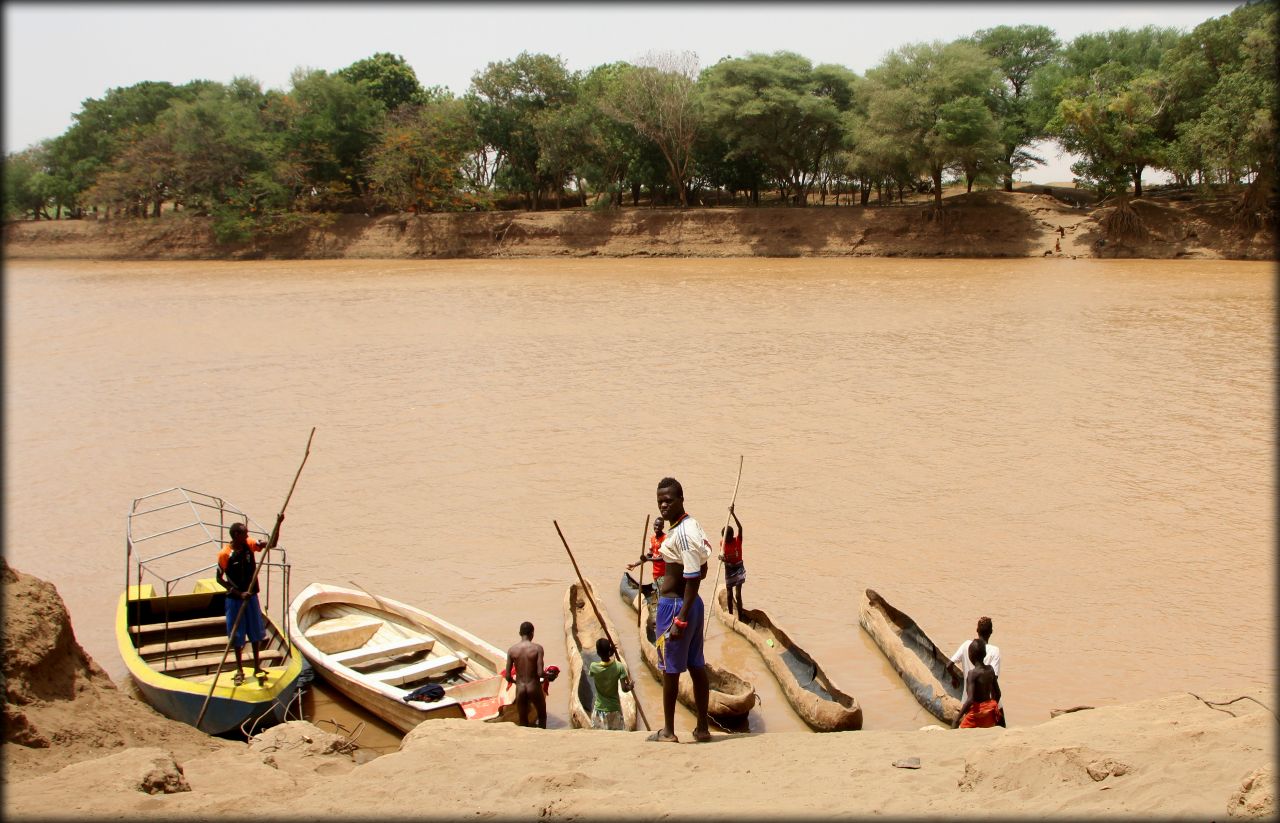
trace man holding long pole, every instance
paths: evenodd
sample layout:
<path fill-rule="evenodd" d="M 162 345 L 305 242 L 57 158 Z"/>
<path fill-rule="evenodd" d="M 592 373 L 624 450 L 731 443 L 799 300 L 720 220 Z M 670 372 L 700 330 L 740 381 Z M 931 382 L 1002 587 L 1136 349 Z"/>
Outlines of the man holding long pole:
<path fill-rule="evenodd" d="M 708 724 L 709 687 L 703 652 L 704 605 L 698 594 L 700 584 L 707 572 L 707 563 L 712 553 L 712 546 L 700 524 L 685 512 L 682 486 L 675 478 L 665 477 L 659 483 L 657 489 L 658 509 L 669 528 L 660 550 L 665 563 L 665 572 L 658 584 L 660 594 L 655 626 L 659 664 L 663 674 L 664 726 L 647 739 L 660 742 L 679 742 L 674 732 L 674 712 L 679 690 L 679 675 L 687 670 L 692 681 L 697 716 L 693 737 L 698 743 L 711 740 Z"/>
<path fill-rule="evenodd" d="M 216 574 L 218 582 L 226 589 L 226 615 L 227 631 L 234 648 L 236 661 L 236 673 L 233 679 L 235 685 L 243 684 L 242 649 L 247 639 L 252 645 L 255 677 L 266 677 L 260 665 L 260 647 L 266 635 L 258 595 L 259 590 L 254 553 L 264 550 L 263 544 L 249 538 L 246 523 L 236 521 L 229 528 L 230 543 L 225 544 L 218 556 Z"/>

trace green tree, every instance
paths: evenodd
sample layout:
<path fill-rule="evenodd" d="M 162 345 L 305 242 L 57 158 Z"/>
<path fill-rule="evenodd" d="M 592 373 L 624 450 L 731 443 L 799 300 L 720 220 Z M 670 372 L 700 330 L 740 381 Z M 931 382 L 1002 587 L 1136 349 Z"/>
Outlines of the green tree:
<path fill-rule="evenodd" d="M 287 159 L 304 168 L 304 193 L 313 209 L 334 210 L 357 206 L 366 211 L 371 207 L 368 192 L 367 159 L 385 114 L 381 103 L 367 95 L 355 84 L 343 77 L 316 70 L 298 70 L 294 72 L 290 94 L 275 101 L 270 116 L 280 131 Z"/>
<path fill-rule="evenodd" d="M 1174 113 L 1176 137 L 1169 151 L 1167 167 L 1184 183 L 1196 176 L 1204 183 L 1232 183 L 1252 178 L 1242 209 L 1254 218 L 1268 210 L 1266 196 L 1274 181 L 1276 122 L 1276 3 L 1270 2 L 1246 4 L 1223 16 L 1203 22 L 1167 52 L 1159 70 L 1165 83 L 1166 105 Z"/>
<path fill-rule="evenodd" d="M 48 141 L 16 153 L 11 153 L 5 157 L 3 172 L 4 194 L 4 215 L 6 219 L 14 219 L 29 215 L 33 219 L 48 218 L 50 176 L 47 169 Z"/>
<path fill-rule="evenodd" d="M 995 108 L 1000 140 L 1005 191 L 1012 191 L 1014 174 L 1044 161 L 1026 149 L 1033 141 L 1043 136 L 1050 113 L 1047 108 L 1033 99 L 1032 76 L 1051 62 L 1061 45 L 1050 28 L 1030 25 L 1002 26 L 977 31 L 972 40 L 997 62 L 1003 81 L 996 89 Z"/>
<path fill-rule="evenodd" d="M 1135 30 L 1125 29 L 1082 35 L 1068 44 L 1038 78 L 1046 100 L 1054 101 L 1055 110 L 1046 127 L 1064 148 L 1082 157 L 1073 167 L 1078 179 L 1102 193 L 1123 192 L 1132 181 L 1136 197 L 1141 197 L 1141 176 L 1146 167 L 1161 164 L 1174 134 L 1158 69 L 1164 56 L 1183 36 L 1175 29 L 1150 26 Z"/>
<path fill-rule="evenodd" d="M 402 56 L 381 52 L 358 61 L 338 71 L 337 75 L 363 88 L 369 96 L 381 103 L 387 112 L 392 112 L 408 103 L 425 103 L 430 95 L 421 85 L 413 68 L 407 64 Z"/>
<path fill-rule="evenodd" d="M 993 60 L 970 42 L 959 41 L 948 44 L 938 42 L 908 45 L 895 50 L 867 74 L 869 89 L 866 129 L 901 145 L 907 153 L 912 171 L 924 171 L 932 181 L 936 207 L 941 207 L 943 172 L 972 153 L 990 151 L 998 138 L 996 123 L 988 106 L 1000 78 Z"/>
<path fill-rule="evenodd" d="M 843 116 L 852 108 L 856 78 L 853 72 L 836 65 L 813 66 L 808 59 L 791 52 L 777 52 L 771 55 L 757 54 L 722 61 L 703 72 L 700 82 L 707 129 L 716 133 L 729 146 L 725 159 L 752 158 L 792 194 L 795 204 L 803 206 L 826 161 L 847 142 Z"/>
<path fill-rule="evenodd" d="M 126 87 L 112 88 L 103 98 L 84 100 L 80 111 L 73 115 L 73 125 L 49 146 L 50 173 L 56 178 L 62 199 L 79 211 L 78 195 L 92 185 L 99 171 L 110 164 L 134 139 L 174 102 L 193 99 L 201 90 L 211 85 L 211 81 L 196 80 L 178 87 L 166 82 L 146 81 Z"/>
<path fill-rule="evenodd" d="M 373 191 L 380 204 L 399 210 L 448 210 L 476 204 L 477 200 L 468 193 L 463 168 L 467 156 L 475 150 L 479 137 L 465 102 L 457 98 L 403 106 L 391 114 L 379 130 L 377 142 L 371 150 L 369 168 Z"/>
<path fill-rule="evenodd" d="M 495 154 L 494 162 L 500 167 L 494 180 L 502 180 L 513 189 L 527 195 L 531 208 L 538 209 L 543 189 L 548 182 L 544 173 L 540 172 L 540 148 L 536 131 L 537 115 L 544 110 L 569 104 L 575 99 L 575 82 L 559 57 L 523 52 L 513 60 L 492 63 L 473 76 L 471 88 L 466 98 L 481 137 Z"/>
<path fill-rule="evenodd" d="M 610 116 L 630 126 L 657 146 L 665 161 L 670 182 L 677 193 L 680 205 L 687 208 L 689 201 L 688 184 L 693 172 L 693 151 L 704 119 L 696 86 L 697 60 L 693 53 L 654 52 L 649 54 L 637 65 L 622 73 L 602 107 Z"/>

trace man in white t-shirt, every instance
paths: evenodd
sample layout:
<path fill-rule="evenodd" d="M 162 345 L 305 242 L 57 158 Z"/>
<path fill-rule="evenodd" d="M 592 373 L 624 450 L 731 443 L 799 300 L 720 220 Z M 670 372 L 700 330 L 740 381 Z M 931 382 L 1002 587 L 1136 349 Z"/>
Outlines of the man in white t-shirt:
<path fill-rule="evenodd" d="M 659 482 L 657 489 L 658 508 L 668 527 L 659 552 L 665 562 L 665 574 L 657 583 L 659 591 L 655 628 L 660 669 L 663 673 L 664 727 L 648 737 L 649 741 L 678 742 L 674 732 L 674 714 L 679 688 L 679 675 L 687 670 L 691 678 L 696 708 L 696 724 L 692 736 L 697 743 L 711 739 L 708 724 L 709 686 L 703 653 L 704 604 L 698 593 L 701 580 L 705 578 L 712 547 L 701 525 L 684 511 L 683 489 L 677 480 L 667 476 Z"/>
<path fill-rule="evenodd" d="M 994 627 L 991 618 L 983 615 L 977 622 L 977 636 L 986 643 L 986 654 L 983 662 L 992 667 L 997 677 L 1000 673 L 1001 655 L 1000 648 L 989 641 Z M 968 654 L 969 646 L 972 641 L 966 640 L 959 647 L 951 657 L 951 662 L 962 664 L 965 685 L 961 700 L 962 704 L 967 698 L 967 679 L 969 672 L 973 667 Z M 1001 704 L 1001 717 L 999 725 L 1004 726 L 1003 709 Z"/>

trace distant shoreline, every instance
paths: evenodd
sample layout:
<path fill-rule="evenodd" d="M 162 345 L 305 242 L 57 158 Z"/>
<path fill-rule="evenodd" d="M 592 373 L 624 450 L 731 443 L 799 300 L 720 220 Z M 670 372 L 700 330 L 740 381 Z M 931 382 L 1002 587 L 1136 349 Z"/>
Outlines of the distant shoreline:
<path fill-rule="evenodd" d="M 928 198 L 893 206 L 815 206 L 806 208 L 714 206 L 688 209 L 637 207 L 603 211 L 587 208 L 541 211 L 505 211 L 387 215 L 335 215 L 326 226 L 239 244 L 218 244 L 208 218 L 181 214 L 149 219 L 27 221 L 7 223 L 3 232 L 7 259 L 216 260 L 291 259 L 416 259 L 610 257 L 732 258 L 737 257 L 1092 258 L 1275 260 L 1275 231 L 1242 227 L 1234 221 L 1233 201 L 1156 198 L 1131 200 L 1147 231 L 1141 238 L 1115 238 L 1099 223 L 1112 207 L 1090 205 L 1086 194 L 1064 187 L 1028 186 L 1016 192 L 985 191 L 947 196 L 941 210 L 934 210 Z"/>

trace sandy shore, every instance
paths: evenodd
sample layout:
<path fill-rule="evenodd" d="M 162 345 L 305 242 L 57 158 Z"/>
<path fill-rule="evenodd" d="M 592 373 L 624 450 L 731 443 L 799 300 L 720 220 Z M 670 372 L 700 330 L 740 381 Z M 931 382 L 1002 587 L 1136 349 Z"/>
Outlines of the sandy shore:
<path fill-rule="evenodd" d="M 7 819 L 57 818 L 310 819 L 320 816 L 422 818 L 500 817 L 709 818 L 921 816 L 958 817 L 1100 817 L 1275 818 L 1276 721 L 1272 695 L 1225 689 L 1213 694 L 1174 693 L 1144 701 L 1068 713 L 1036 726 L 974 730 L 866 731 L 826 734 L 715 735 L 710 743 L 655 744 L 640 733 L 526 729 L 504 724 L 445 721 L 426 722 L 406 737 L 398 751 L 378 756 L 301 720 L 267 730 L 247 744 L 210 738 L 161 716 L 121 691 L 75 642 L 67 612 L 53 585 L 4 567 L 5 763 L 3 813 Z M 666 784 L 680 785 L 678 805 Z M 676 730 L 688 742 L 690 728 Z"/>

